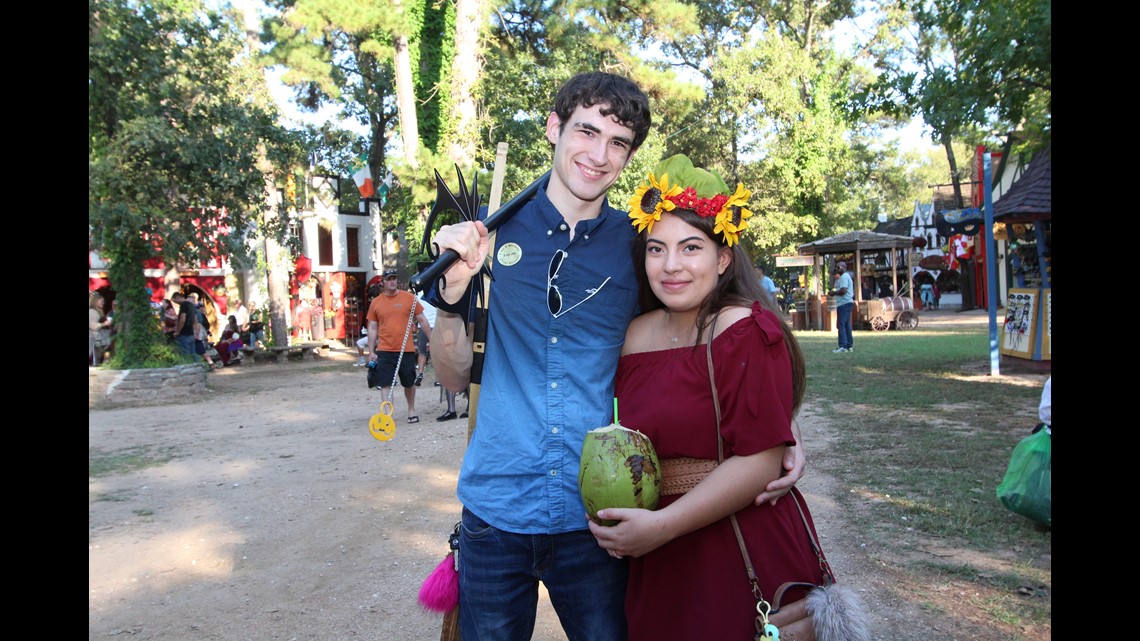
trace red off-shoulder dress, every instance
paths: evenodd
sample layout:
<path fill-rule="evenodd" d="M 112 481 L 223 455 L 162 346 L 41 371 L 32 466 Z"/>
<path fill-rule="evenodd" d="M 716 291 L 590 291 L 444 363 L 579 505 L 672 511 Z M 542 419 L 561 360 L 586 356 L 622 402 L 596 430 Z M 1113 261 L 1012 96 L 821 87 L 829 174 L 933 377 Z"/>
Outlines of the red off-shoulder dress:
<path fill-rule="evenodd" d="M 672 541 L 641 558 L 631 559 L 625 608 L 631 641 L 689 641 L 704 639 L 751 641 L 755 635 L 756 604 L 730 520 L 726 518 Z M 721 427 L 725 457 L 751 454 L 795 443 L 791 432 L 792 388 L 789 357 L 776 316 L 755 303 L 751 315 L 731 325 L 714 339 L 712 352 L 722 416 Z M 615 388 L 622 425 L 646 433 L 660 458 L 683 457 L 717 459 L 716 423 L 704 345 L 630 354 L 620 358 Z M 795 503 L 786 495 L 774 505 L 746 506 L 737 515 L 764 597 L 770 600 L 776 588 L 785 581 L 821 582 L 822 574 Z M 803 597 L 803 591 L 789 591 L 783 599 L 786 604 Z M 658 510 L 675 501 L 679 495 L 662 497 Z"/>

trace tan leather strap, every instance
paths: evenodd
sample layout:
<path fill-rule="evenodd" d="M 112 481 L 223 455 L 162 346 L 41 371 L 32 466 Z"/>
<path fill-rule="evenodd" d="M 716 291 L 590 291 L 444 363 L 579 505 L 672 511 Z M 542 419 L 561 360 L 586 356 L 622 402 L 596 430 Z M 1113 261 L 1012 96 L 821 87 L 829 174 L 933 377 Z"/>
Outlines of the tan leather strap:
<path fill-rule="evenodd" d="M 706 352 L 710 384 L 716 419 L 718 464 L 724 460 L 723 449 L 723 440 L 720 429 L 721 417 L 721 412 L 715 378 L 711 346 L 715 333 L 716 316 L 714 315 L 711 322 L 706 344 Z M 739 545 L 749 580 L 752 585 L 754 595 L 758 601 L 758 609 L 764 601 L 753 565 L 746 547 L 738 521 L 735 514 L 730 514 L 729 518 Z"/>
<path fill-rule="evenodd" d="M 758 612 L 764 611 L 764 617 L 778 611 L 785 591 L 795 586 L 813 588 L 818 586 L 809 583 L 787 582 L 781 585 L 777 590 L 771 605 L 764 600 L 736 515 L 731 513 L 730 520 L 739 545 L 749 580 L 752 585 L 753 593 L 758 602 Z M 715 331 L 716 318 L 714 315 L 710 328 L 706 345 L 706 354 L 714 407 L 716 413 L 718 462 L 723 462 L 723 439 L 720 431 L 721 413 L 715 379 L 711 346 Z M 795 503 L 820 566 L 826 573 L 825 585 L 834 583 L 835 579 L 829 564 L 823 554 L 822 550 L 811 529 L 798 496 L 793 488 L 787 493 Z M 761 633 L 760 618 L 757 622 L 757 631 Z"/>

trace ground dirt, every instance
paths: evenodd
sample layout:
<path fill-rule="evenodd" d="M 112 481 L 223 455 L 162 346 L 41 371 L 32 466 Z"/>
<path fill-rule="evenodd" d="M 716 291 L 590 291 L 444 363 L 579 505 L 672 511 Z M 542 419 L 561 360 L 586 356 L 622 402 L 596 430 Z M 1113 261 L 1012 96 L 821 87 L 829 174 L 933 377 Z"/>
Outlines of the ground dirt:
<path fill-rule="evenodd" d="M 403 397 L 395 398 L 397 431 L 391 441 L 379 442 L 368 431 L 369 418 L 379 410 L 380 393 L 366 389 L 365 368 L 354 367 L 355 350 L 335 349 L 330 359 L 276 364 L 244 364 L 210 373 L 208 397 L 190 402 L 172 397 L 166 405 L 89 411 L 89 452 L 92 460 L 130 455 L 164 462 L 128 472 L 94 476 L 89 479 L 89 640 L 341 640 L 416 641 L 439 639 L 441 615 L 423 610 L 416 600 L 420 584 L 447 553 L 446 538 L 461 514 L 454 490 L 467 436 L 465 420 L 436 421 L 445 409 L 430 369 L 415 401 L 421 422 L 409 425 Z M 879 542 L 862 540 L 847 528 L 837 505 L 839 485 L 828 469 L 811 462 L 834 441 L 832 427 L 806 407 L 800 420 L 810 466 L 801 483 L 832 565 L 843 583 L 859 588 L 868 607 L 876 638 L 883 641 L 1051 639 L 1051 630 L 1010 630 L 985 622 L 968 603 L 976 600 L 975 585 L 944 580 L 934 584 L 912 575 Z M 533 640 L 557 641 L 566 639 L 543 591 Z M 946 322 L 986 322 L 981 315 L 943 313 Z M 931 542 L 923 552 L 943 557 L 964 553 Z M 923 323 L 937 322 L 936 314 L 928 314 Z"/>

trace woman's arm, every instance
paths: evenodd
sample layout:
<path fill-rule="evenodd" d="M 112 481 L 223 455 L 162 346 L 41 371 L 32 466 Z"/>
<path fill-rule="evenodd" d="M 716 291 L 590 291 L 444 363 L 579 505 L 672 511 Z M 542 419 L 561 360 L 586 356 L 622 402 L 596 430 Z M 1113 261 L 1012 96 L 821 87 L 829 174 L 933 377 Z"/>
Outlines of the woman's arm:
<path fill-rule="evenodd" d="M 672 540 L 715 522 L 748 506 L 767 484 L 779 475 L 784 453 L 782 445 L 748 456 L 734 456 L 727 459 L 687 493 L 666 507 L 655 511 L 631 508 L 609 508 L 599 511 L 598 517 L 621 521 L 617 525 L 606 527 L 590 521 L 589 527 L 601 546 L 617 555 L 642 556 Z"/>

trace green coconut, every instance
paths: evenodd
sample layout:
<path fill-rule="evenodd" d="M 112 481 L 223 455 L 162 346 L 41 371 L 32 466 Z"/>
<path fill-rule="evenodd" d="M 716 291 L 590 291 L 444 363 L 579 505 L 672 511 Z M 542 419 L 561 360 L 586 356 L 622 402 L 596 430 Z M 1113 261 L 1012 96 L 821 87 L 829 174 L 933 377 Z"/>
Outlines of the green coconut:
<path fill-rule="evenodd" d="M 597 511 L 611 507 L 656 509 L 660 496 L 661 479 L 659 462 L 650 439 L 640 432 L 614 424 L 587 432 L 583 444 L 578 482 L 581 496 L 590 520 L 610 527 L 619 521 L 598 518 Z"/>

